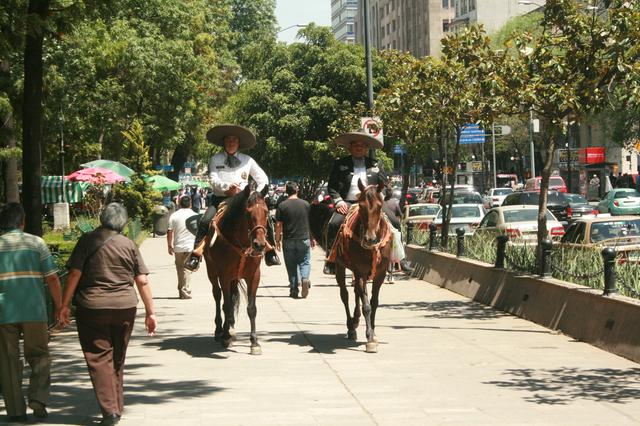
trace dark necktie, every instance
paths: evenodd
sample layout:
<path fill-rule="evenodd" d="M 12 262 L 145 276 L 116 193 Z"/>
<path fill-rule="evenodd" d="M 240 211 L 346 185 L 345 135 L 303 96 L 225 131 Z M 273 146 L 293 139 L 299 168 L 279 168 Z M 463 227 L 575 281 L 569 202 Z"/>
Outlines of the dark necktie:
<path fill-rule="evenodd" d="M 226 156 L 225 165 L 231 168 L 234 168 L 239 166 L 240 165 L 240 161 L 237 157 L 230 155 L 228 155 Z"/>

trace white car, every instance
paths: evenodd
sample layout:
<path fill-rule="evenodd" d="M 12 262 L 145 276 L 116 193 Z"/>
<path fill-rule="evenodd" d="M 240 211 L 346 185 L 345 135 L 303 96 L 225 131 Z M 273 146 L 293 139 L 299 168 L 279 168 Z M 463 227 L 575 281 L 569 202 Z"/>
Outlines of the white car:
<path fill-rule="evenodd" d="M 405 205 L 402 221 L 405 224 L 412 224 L 414 230 L 415 229 L 428 230 L 428 226 L 434 220 L 441 209 L 440 204 L 430 203 L 416 203 L 418 204 Z"/>
<path fill-rule="evenodd" d="M 506 196 L 514 192 L 512 188 L 503 187 L 503 188 L 491 188 L 483 198 L 483 204 L 486 209 L 488 209 L 501 206 Z"/>
<path fill-rule="evenodd" d="M 509 236 L 512 242 L 521 243 L 537 243 L 538 217 L 538 207 L 531 205 L 513 205 L 493 208 L 487 213 L 476 230 L 476 235 L 486 235 L 494 237 L 500 235 L 505 235 Z M 550 239 L 560 239 L 564 234 L 564 227 L 548 209 L 547 212 L 547 228 Z"/>
<path fill-rule="evenodd" d="M 465 227 L 465 234 L 469 235 L 473 234 L 476 228 L 480 223 L 484 215 L 484 207 L 480 204 L 454 204 L 452 206 L 451 219 L 449 227 L 449 235 L 456 235 L 456 228 Z M 443 221 L 443 210 L 441 210 L 433 223 L 436 225 L 437 229 L 441 229 Z"/>

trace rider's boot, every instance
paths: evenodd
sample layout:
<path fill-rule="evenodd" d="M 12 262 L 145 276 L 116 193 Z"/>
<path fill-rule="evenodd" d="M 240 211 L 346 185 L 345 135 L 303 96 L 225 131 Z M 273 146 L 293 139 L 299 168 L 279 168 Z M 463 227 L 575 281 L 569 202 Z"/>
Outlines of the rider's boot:
<path fill-rule="evenodd" d="M 274 266 L 281 265 L 281 262 L 276 252 L 275 248 L 275 242 L 273 224 L 270 216 L 269 215 L 267 230 L 267 240 L 270 246 L 271 246 L 270 250 L 265 253 L 265 262 L 267 266 Z"/>
<path fill-rule="evenodd" d="M 197 245 L 190 255 L 187 259 L 184 266 L 188 271 L 194 272 L 198 269 L 201 261 L 205 246 L 206 240 L 203 238 Z"/>
<path fill-rule="evenodd" d="M 326 253 L 327 259 L 331 253 L 334 244 L 336 239 L 339 227 L 331 226 L 332 224 L 330 223 L 327 230 L 327 248 Z M 336 267 L 335 263 L 328 260 L 325 260 L 323 269 L 323 273 L 327 275 L 335 275 L 335 271 Z"/>

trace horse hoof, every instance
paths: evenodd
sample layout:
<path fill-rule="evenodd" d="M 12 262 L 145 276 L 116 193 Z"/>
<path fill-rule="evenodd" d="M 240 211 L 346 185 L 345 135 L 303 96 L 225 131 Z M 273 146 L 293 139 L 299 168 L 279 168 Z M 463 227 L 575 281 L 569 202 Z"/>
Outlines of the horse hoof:
<path fill-rule="evenodd" d="M 356 341 L 357 339 L 357 331 L 355 330 L 348 330 L 347 338 L 351 340 Z"/>
<path fill-rule="evenodd" d="M 251 346 L 251 349 L 250 354 L 253 355 L 262 355 L 262 351 L 261 346 L 257 345 L 255 346 Z"/>
<path fill-rule="evenodd" d="M 377 353 L 377 346 L 378 346 L 377 342 L 373 341 L 372 342 L 368 342 L 366 343 L 365 352 L 368 353 Z"/>
<path fill-rule="evenodd" d="M 227 349 L 231 347 L 233 343 L 233 338 L 228 338 L 223 340 L 222 344 L 225 349 Z"/>

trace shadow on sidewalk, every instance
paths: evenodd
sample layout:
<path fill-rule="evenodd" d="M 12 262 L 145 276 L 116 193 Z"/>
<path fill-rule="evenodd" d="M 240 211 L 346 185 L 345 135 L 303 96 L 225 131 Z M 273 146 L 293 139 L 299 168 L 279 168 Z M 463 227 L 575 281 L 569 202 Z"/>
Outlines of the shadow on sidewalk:
<path fill-rule="evenodd" d="M 340 350 L 356 350 L 363 342 L 357 342 L 347 339 L 345 333 L 333 334 L 318 334 L 298 332 L 297 333 L 287 332 L 279 332 L 277 333 L 269 333 L 269 336 L 274 335 L 284 335 L 281 337 L 266 337 L 265 340 L 269 342 L 280 342 L 303 347 L 309 347 L 309 352 L 316 352 L 324 354 L 335 354 Z M 361 334 L 364 335 L 364 329 Z"/>
<path fill-rule="evenodd" d="M 224 359 L 227 357 L 217 354 L 221 352 L 229 352 L 229 350 L 223 348 L 218 341 L 216 342 L 213 335 L 194 335 L 192 336 L 183 336 L 179 337 L 158 339 L 144 343 L 143 346 L 150 347 L 156 347 L 160 350 L 174 350 L 181 351 L 195 358 L 203 358 Z"/>
<path fill-rule="evenodd" d="M 425 317 L 436 319 L 440 318 L 447 319 L 487 320 L 511 316 L 509 314 L 484 306 L 474 302 L 445 300 L 434 302 L 407 302 L 396 304 L 387 304 L 381 303 L 378 307 L 386 309 L 391 309 L 421 311 L 425 311 Z"/>
<path fill-rule="evenodd" d="M 560 368 L 556 369 L 513 369 L 505 370 L 506 380 L 485 382 L 499 387 L 513 389 L 531 393 L 531 395 L 525 396 L 523 400 L 542 405 L 567 405 L 582 400 L 621 404 L 636 402 L 640 397 L 640 368 L 622 369 L 603 368 L 599 369 Z"/>

